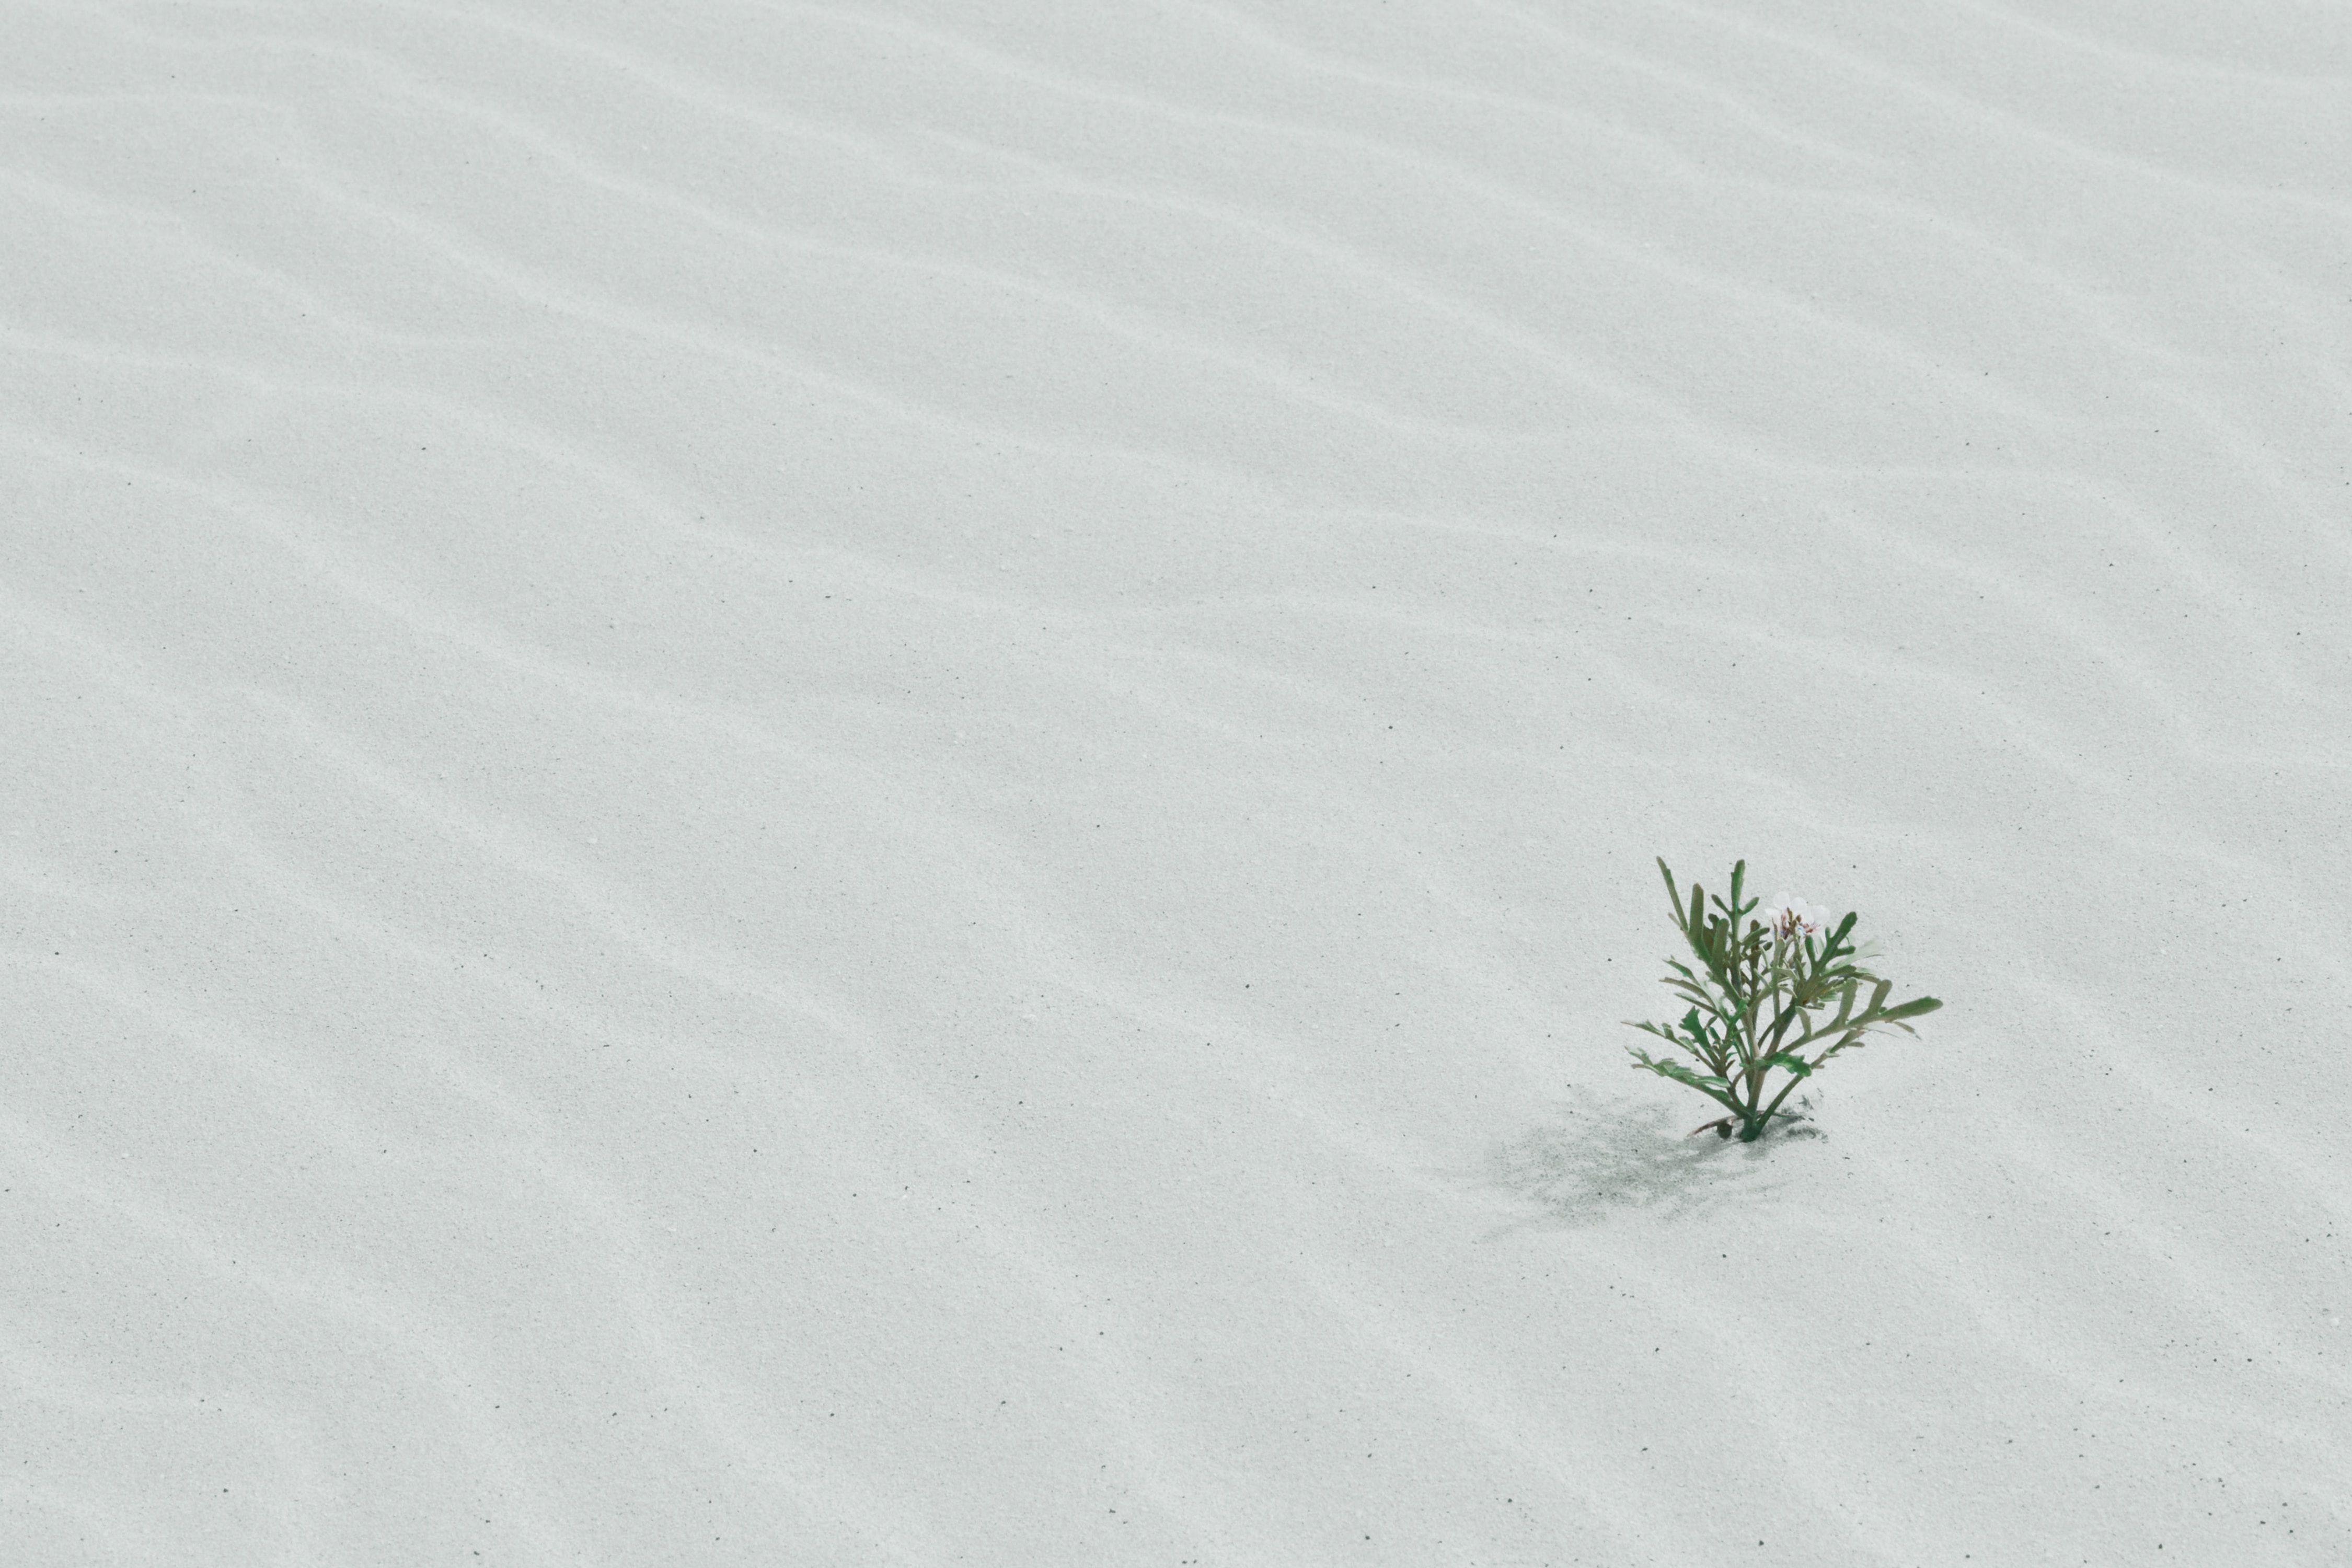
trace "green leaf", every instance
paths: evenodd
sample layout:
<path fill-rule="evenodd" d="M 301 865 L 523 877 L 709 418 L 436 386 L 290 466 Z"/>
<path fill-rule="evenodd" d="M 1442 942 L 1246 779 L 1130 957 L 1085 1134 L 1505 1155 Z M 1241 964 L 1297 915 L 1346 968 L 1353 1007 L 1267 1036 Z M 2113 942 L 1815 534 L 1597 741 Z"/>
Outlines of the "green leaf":
<path fill-rule="evenodd" d="M 1921 997 L 1896 1006 L 1881 1016 L 1888 1021 L 1921 1016 L 1939 1009 L 1943 1005 L 1940 1000 L 1933 997 Z"/>
<path fill-rule="evenodd" d="M 1817 1056 L 1814 1062 L 1815 1067 L 1846 1049 L 1855 1047 L 1866 1043 L 1867 1036 L 1865 1027 L 1851 1026 L 1847 1032 Z"/>
<path fill-rule="evenodd" d="M 1731 1085 L 1722 1078 L 1700 1074 L 1675 1062 L 1653 1058 L 1634 1047 L 1632 1052 L 1638 1066 L 1697 1089 L 1735 1111 L 1739 1108 L 1731 1097 Z"/>
<path fill-rule="evenodd" d="M 1801 1058 L 1786 1051 L 1773 1053 L 1765 1062 L 1766 1067 L 1779 1066 L 1787 1069 L 1799 1078 L 1808 1077 L 1814 1068 Z"/>

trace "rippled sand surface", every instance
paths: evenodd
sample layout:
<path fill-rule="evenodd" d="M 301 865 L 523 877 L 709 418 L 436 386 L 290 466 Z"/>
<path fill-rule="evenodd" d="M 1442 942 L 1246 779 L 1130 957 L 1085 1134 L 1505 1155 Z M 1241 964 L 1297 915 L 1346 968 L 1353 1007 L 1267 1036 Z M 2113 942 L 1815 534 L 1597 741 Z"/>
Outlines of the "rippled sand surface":
<path fill-rule="evenodd" d="M 0 1559 L 13 1564 L 1600 1565 L 2311 1564 L 2352 1562 L 2351 850 L 2352 25 L 2337 6 L 1422 0 L 1226 4 L 14 3 L 0 51 Z M 1744 855 L 1759 886 L 1860 911 L 1899 985 L 1946 1010 L 1824 1073 L 1812 1133 L 1753 1148 L 1682 1138 L 1704 1102 L 1628 1068 L 1622 1018 L 1662 1014 L 1659 855 L 1712 886 Z"/>

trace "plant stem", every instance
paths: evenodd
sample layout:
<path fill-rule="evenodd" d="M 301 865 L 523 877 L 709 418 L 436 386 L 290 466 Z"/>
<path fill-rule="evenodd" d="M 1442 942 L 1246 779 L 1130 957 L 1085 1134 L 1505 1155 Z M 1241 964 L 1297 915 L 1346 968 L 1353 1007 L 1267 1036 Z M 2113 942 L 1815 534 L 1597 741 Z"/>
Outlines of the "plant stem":
<path fill-rule="evenodd" d="M 1761 1094 L 1763 1069 L 1759 1060 L 1755 1022 L 1763 996 L 1758 993 L 1761 977 L 1758 966 L 1762 955 L 1760 945 L 1742 941 L 1738 944 L 1748 965 L 1748 989 L 1750 1001 L 1743 1018 L 1746 1048 L 1743 1054 L 1744 1099 L 1742 1141 L 1753 1141 L 1753 1133 L 1748 1131 L 1746 1121 L 1752 1118 Z"/>

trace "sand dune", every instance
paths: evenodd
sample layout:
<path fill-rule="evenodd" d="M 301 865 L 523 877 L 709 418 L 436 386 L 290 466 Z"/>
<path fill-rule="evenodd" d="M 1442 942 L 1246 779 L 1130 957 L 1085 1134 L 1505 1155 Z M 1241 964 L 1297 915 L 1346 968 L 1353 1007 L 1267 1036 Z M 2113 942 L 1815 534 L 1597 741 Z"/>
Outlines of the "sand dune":
<path fill-rule="evenodd" d="M 2346 1160 L 2352 534 L 2352 27 L 2327 6 L 1438 3 L 1158 5 L 25 4 L 0 49 L 0 613 L 6 1049 L 0 1084 L 0 1558 L 11 1563 L 1596 1564 L 2318 1563 L 2352 1562 L 2352 1166 Z M 1683 1139 L 1704 1102 L 1628 1069 L 1622 1020 L 1660 1011 L 1661 855 L 1712 886 L 1731 863 L 1862 918 L 1900 984 L 1947 1009 L 1825 1073 L 1813 1124 L 1756 1147 Z"/>

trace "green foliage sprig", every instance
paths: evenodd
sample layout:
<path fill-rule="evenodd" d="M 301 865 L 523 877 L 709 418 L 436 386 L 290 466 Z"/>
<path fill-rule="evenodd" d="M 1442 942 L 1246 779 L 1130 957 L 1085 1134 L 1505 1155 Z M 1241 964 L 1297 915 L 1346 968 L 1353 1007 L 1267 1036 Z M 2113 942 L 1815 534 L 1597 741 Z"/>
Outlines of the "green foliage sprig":
<path fill-rule="evenodd" d="M 1695 882 L 1685 901 L 1663 858 L 1657 861 L 1674 906 L 1676 924 L 1700 964 L 1698 972 L 1671 957 L 1664 983 L 1691 1005 L 1678 1025 L 1630 1021 L 1631 1026 L 1669 1042 L 1703 1068 L 1629 1047 L 1638 1067 L 1696 1089 L 1730 1113 L 1696 1130 L 1752 1142 L 1762 1134 L 1792 1090 L 1831 1058 L 1863 1043 L 1867 1033 L 1888 1026 L 1915 1034 L 1906 1020 L 1939 1009 L 1941 1001 L 1927 995 L 1892 1006 L 1885 1005 L 1893 984 L 1854 962 L 1867 956 L 1847 942 L 1858 916 L 1851 911 L 1825 936 L 1826 913 L 1783 894 L 1757 921 L 1758 900 L 1742 900 L 1744 859 L 1731 872 L 1729 898 L 1707 899 Z M 1788 1075 L 1773 1092 L 1775 1071 Z M 1834 1016 L 1820 1017 L 1833 1003 Z"/>

